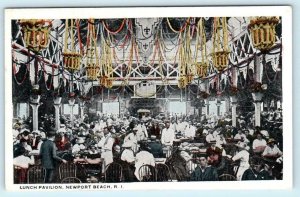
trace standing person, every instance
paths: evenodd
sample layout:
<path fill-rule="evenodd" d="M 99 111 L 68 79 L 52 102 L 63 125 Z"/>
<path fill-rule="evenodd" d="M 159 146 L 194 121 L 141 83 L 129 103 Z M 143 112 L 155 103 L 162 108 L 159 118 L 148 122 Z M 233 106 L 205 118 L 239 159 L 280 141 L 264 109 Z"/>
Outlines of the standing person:
<path fill-rule="evenodd" d="M 103 173 L 105 171 L 105 167 L 109 164 L 113 162 L 113 152 L 112 152 L 114 141 L 115 141 L 108 129 L 109 128 L 105 127 L 103 129 L 104 136 L 100 141 L 97 146 L 101 148 L 101 157 L 103 161 L 102 170 Z"/>
<path fill-rule="evenodd" d="M 46 172 L 44 182 L 47 183 L 53 183 L 54 179 L 54 173 L 56 161 L 60 161 L 64 163 L 67 163 L 67 161 L 57 156 L 57 148 L 54 142 L 56 132 L 53 130 L 52 130 L 48 132 L 48 139 L 47 139 L 43 142 L 41 146 L 40 153 L 42 165 Z"/>
<path fill-rule="evenodd" d="M 171 153 L 171 149 L 173 144 L 174 138 L 175 140 L 175 131 L 171 128 L 170 127 L 170 122 L 171 121 L 167 120 L 165 122 L 165 127 L 162 131 L 161 140 L 162 145 L 166 147 L 167 151 L 167 157 L 169 157 Z"/>

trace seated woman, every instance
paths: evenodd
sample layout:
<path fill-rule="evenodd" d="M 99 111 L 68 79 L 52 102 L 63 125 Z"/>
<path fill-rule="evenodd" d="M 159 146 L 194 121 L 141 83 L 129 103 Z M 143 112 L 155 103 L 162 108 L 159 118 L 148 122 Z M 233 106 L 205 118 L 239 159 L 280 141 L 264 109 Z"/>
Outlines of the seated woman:
<path fill-rule="evenodd" d="M 30 165 L 34 165 L 35 162 L 34 157 L 33 155 L 29 156 L 28 153 L 28 152 L 24 147 L 20 147 L 18 151 L 19 156 L 18 154 L 13 160 L 13 164 L 17 171 L 18 183 L 24 183 L 26 179 L 26 177 L 27 171 Z"/>

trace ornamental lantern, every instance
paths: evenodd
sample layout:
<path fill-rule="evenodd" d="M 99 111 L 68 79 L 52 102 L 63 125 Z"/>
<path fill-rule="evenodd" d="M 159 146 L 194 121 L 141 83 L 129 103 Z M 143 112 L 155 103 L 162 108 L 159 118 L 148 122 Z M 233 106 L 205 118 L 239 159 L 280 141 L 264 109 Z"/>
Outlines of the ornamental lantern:
<path fill-rule="evenodd" d="M 88 79 L 93 80 L 97 80 L 100 70 L 99 57 L 97 47 L 97 37 L 94 24 L 94 19 L 89 19 L 88 27 L 87 40 L 86 62 L 86 68 L 85 66 L 86 71 L 86 75 Z"/>
<path fill-rule="evenodd" d="M 23 19 L 19 21 L 19 25 L 21 26 L 21 30 L 23 34 L 23 38 L 25 42 L 26 47 L 31 50 L 35 52 L 39 52 L 47 47 L 49 43 L 49 35 L 50 29 L 52 26 L 52 22 L 48 20 L 38 19 L 32 19 L 26 20 L 28 19 Z"/>
<path fill-rule="evenodd" d="M 196 47 L 196 53 L 195 64 L 196 74 L 199 78 L 203 78 L 207 76 L 208 63 L 207 58 L 206 39 L 206 33 L 205 31 L 203 18 L 199 18 L 201 19 L 198 21 L 197 27 L 198 31 L 197 30 Z M 199 49 L 201 52 L 201 62 L 198 62 L 198 55 Z"/>
<path fill-rule="evenodd" d="M 178 86 L 180 89 L 185 88 L 188 83 L 187 78 L 188 77 L 183 76 L 179 78 L 178 81 Z"/>
<path fill-rule="evenodd" d="M 265 52 L 269 50 L 274 44 L 276 40 L 276 33 L 275 28 L 278 23 L 279 23 L 279 19 L 275 17 L 257 17 L 251 20 L 250 21 L 250 25 L 249 23 L 248 28 L 250 31 L 251 37 L 253 45 L 256 49 L 258 49 L 263 52 Z"/>
<path fill-rule="evenodd" d="M 207 63 L 198 63 L 196 64 L 197 74 L 199 78 L 203 78 L 207 76 L 207 70 L 208 66 Z"/>
<path fill-rule="evenodd" d="M 218 71 L 221 72 L 227 68 L 229 63 L 229 59 L 228 58 L 229 52 L 225 51 L 218 51 L 213 54 L 213 64 Z"/>
<path fill-rule="evenodd" d="M 70 21 L 70 28 L 69 25 L 69 21 L 70 20 L 66 19 L 65 26 L 65 31 L 64 46 L 64 50 L 62 54 L 63 56 L 63 63 L 64 69 L 65 69 L 72 73 L 75 71 L 80 70 L 81 60 L 82 56 L 79 51 L 78 53 L 75 48 L 75 42 L 74 27 L 74 23 L 72 18 Z M 79 32 L 77 32 L 78 38 L 79 36 Z M 70 43 L 70 48 L 69 46 Z"/>
<path fill-rule="evenodd" d="M 110 43 L 109 39 L 105 41 L 103 34 L 101 34 L 101 52 L 100 67 L 99 74 L 100 84 L 107 88 L 111 88 L 113 86 L 113 82 L 114 78 L 113 75 L 114 69 L 113 71 L 112 57 L 111 48 L 107 45 L 111 45 L 106 43 Z"/>
<path fill-rule="evenodd" d="M 95 63 L 90 63 L 85 67 L 86 69 L 86 74 L 88 79 L 93 80 L 97 80 L 99 73 L 100 70 L 99 65 L 98 65 Z"/>
<path fill-rule="evenodd" d="M 105 87 L 109 89 L 112 88 L 113 84 L 113 82 L 112 78 L 110 78 L 107 76 L 103 76 L 101 77 L 100 78 L 100 84 Z"/>
<path fill-rule="evenodd" d="M 213 50 L 212 54 L 213 64 L 216 69 L 220 72 L 224 71 L 228 66 L 229 62 L 229 57 L 228 40 L 227 21 L 226 17 L 222 17 L 221 20 L 218 16 L 214 18 L 213 43 Z"/>

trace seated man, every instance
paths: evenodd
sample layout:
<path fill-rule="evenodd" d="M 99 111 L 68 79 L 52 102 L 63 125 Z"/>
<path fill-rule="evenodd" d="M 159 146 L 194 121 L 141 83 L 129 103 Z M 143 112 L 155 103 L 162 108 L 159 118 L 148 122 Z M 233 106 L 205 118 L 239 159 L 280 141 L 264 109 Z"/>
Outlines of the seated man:
<path fill-rule="evenodd" d="M 129 143 L 125 143 L 121 146 L 126 149 L 124 149 L 121 155 L 121 161 L 117 162 L 120 163 L 122 165 L 123 169 L 124 178 L 126 182 L 128 182 L 137 181 L 135 176 L 134 174 L 135 168 L 134 163 L 135 165 L 135 158 L 132 148 L 131 150 L 132 145 Z"/>
<path fill-rule="evenodd" d="M 276 159 L 281 156 L 282 156 L 282 153 L 275 143 L 276 141 L 272 138 L 270 138 L 265 149 L 264 148 L 264 153 L 263 151 L 262 156 L 268 158 L 277 160 Z"/>
<path fill-rule="evenodd" d="M 154 158 L 160 158 L 164 157 L 162 145 L 159 140 L 157 140 L 155 135 L 152 135 L 151 138 L 151 142 L 148 144 L 149 152 L 153 154 Z"/>
<path fill-rule="evenodd" d="M 204 156 L 200 156 L 198 165 L 197 166 L 191 175 L 191 181 L 216 181 L 218 180 L 218 176 L 217 172 L 215 168 L 208 165 L 207 161 L 206 156 L 202 155 Z"/>

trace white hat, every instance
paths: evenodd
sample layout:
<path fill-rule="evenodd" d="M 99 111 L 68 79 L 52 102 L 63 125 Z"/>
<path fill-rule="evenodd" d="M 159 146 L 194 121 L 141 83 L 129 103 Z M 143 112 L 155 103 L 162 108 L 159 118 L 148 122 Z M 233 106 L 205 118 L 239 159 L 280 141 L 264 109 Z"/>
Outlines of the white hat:
<path fill-rule="evenodd" d="M 66 129 L 64 128 L 59 128 L 57 131 L 57 133 L 61 133 L 61 132 L 65 133 L 66 131 Z"/>
<path fill-rule="evenodd" d="M 85 142 L 83 138 L 78 138 L 76 142 L 77 144 L 81 144 Z"/>
<path fill-rule="evenodd" d="M 260 133 L 267 138 L 269 138 L 269 134 L 267 130 L 261 130 Z"/>

